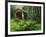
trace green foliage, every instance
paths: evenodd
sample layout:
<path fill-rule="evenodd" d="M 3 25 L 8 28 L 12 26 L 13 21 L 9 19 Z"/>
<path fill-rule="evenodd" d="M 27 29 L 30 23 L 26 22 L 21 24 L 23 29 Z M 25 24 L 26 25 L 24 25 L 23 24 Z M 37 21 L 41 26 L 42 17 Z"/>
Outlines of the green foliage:
<path fill-rule="evenodd" d="M 22 8 L 28 12 L 28 18 L 33 20 L 39 20 L 40 22 L 41 14 L 41 7 L 39 6 L 25 6 Z M 38 19 L 38 18 L 39 18 L 40 19 Z"/>
<path fill-rule="evenodd" d="M 40 25 L 37 21 L 27 20 L 19 20 L 11 19 L 11 29 L 10 27 L 11 31 L 21 31 L 32 30 L 40 30 L 40 27 L 41 23 Z"/>
<path fill-rule="evenodd" d="M 27 11 L 28 20 L 27 18 L 27 20 L 23 19 L 25 20 L 20 19 L 16 19 L 15 17 L 16 7 L 18 6 L 12 5 L 11 5 L 10 9 L 11 15 L 10 26 L 10 30 L 11 32 L 18 31 L 28 31 L 37 30 L 41 30 L 41 7 L 39 6 L 23 6 L 22 9 L 26 11 Z M 20 6 L 19 5 L 19 7 L 20 7 Z"/>
<path fill-rule="evenodd" d="M 11 13 L 11 18 L 14 18 L 15 17 L 16 7 L 15 5 L 11 5 L 10 9 Z"/>

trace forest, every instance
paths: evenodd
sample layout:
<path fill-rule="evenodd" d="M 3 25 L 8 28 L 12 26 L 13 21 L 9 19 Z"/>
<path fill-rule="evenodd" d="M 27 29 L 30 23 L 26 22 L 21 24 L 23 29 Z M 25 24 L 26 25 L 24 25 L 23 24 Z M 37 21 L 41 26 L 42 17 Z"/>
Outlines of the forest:
<path fill-rule="evenodd" d="M 11 32 L 20 31 L 36 31 L 41 30 L 41 6 L 29 6 L 17 5 L 10 5 L 10 30 Z"/>

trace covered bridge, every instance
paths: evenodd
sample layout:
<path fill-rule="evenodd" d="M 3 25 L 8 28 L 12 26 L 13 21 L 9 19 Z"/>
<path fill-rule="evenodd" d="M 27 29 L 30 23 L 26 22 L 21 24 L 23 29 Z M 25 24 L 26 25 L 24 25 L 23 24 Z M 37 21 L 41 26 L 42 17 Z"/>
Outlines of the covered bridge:
<path fill-rule="evenodd" d="M 15 17 L 21 19 L 28 19 L 28 16 L 27 13 L 28 15 L 27 11 L 26 11 L 22 9 L 17 9 L 15 13 Z"/>

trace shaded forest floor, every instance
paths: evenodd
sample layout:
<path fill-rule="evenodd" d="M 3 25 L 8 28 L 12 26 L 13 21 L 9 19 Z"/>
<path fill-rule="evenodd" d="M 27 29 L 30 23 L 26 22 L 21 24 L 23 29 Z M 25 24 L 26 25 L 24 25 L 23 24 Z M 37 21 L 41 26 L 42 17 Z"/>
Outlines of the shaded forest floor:
<path fill-rule="evenodd" d="M 30 31 L 41 30 L 41 25 L 38 21 L 32 20 L 25 20 L 17 19 L 19 20 L 11 19 L 10 24 L 10 30 L 11 32 L 20 31 Z"/>

